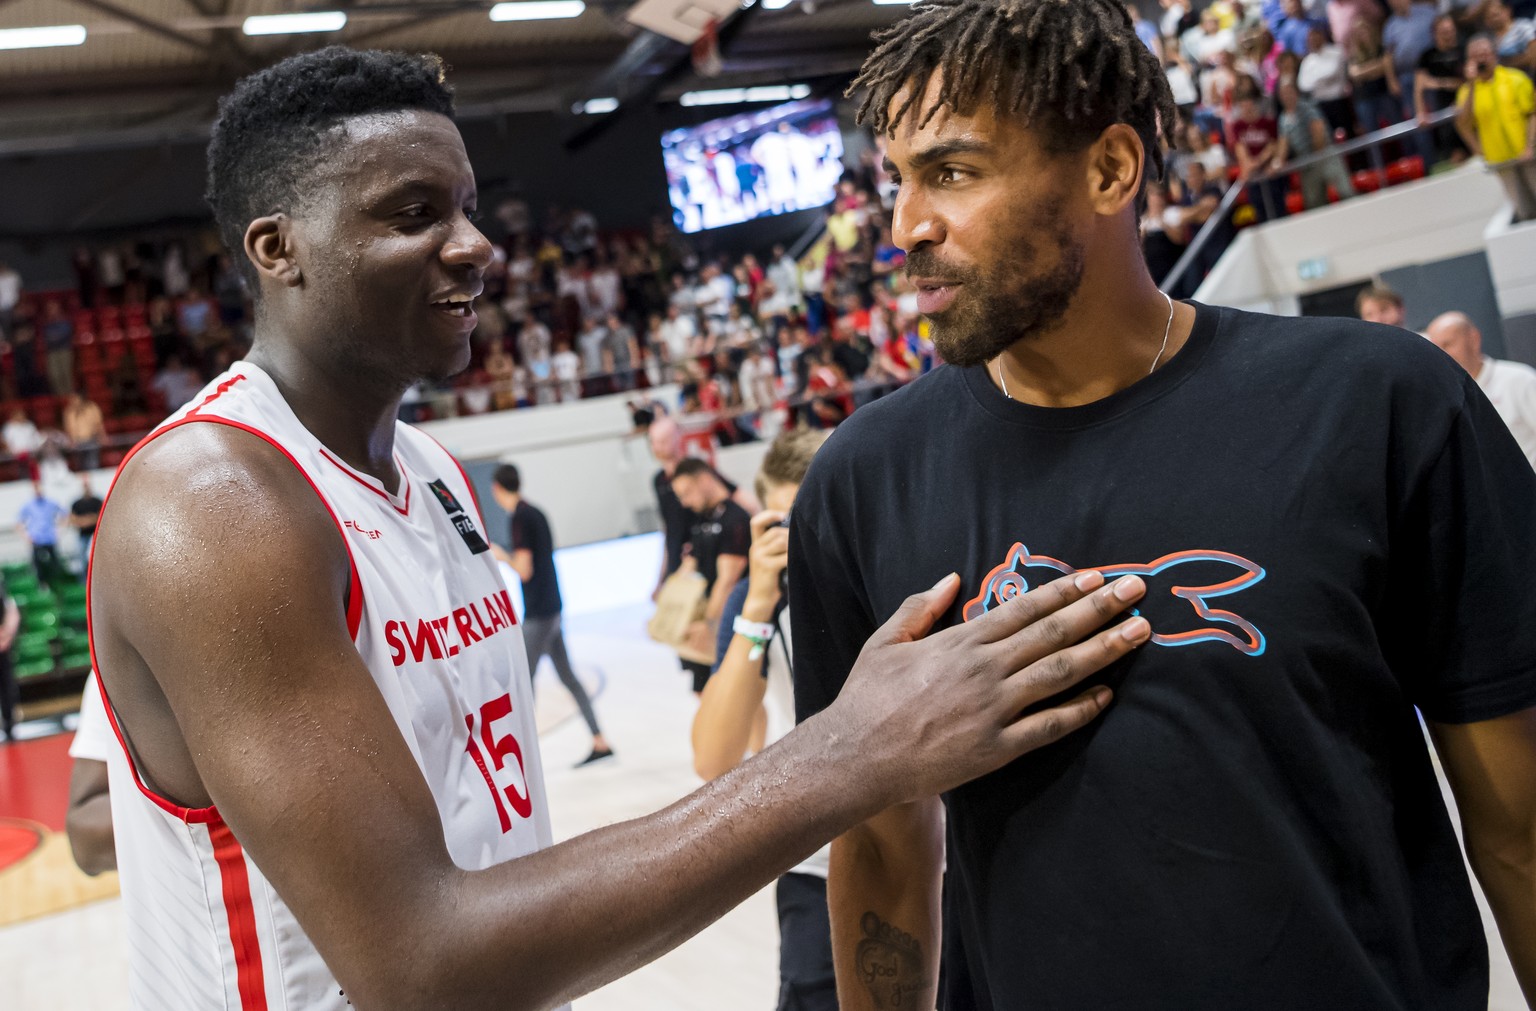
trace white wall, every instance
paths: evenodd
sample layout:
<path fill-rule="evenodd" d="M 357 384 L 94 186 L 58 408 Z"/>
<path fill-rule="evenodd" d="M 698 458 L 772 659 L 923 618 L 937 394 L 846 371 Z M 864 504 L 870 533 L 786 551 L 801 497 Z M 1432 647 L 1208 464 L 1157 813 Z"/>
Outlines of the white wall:
<path fill-rule="evenodd" d="M 1490 224 L 1485 235 L 1488 262 L 1495 285 L 1500 311 L 1506 319 L 1536 312 L 1536 221 L 1513 226 L 1501 218 Z"/>
<path fill-rule="evenodd" d="M 1211 304 L 1247 307 L 1294 314 L 1296 297 L 1367 279 L 1396 268 L 1440 260 L 1483 250 L 1488 221 L 1504 208 L 1506 199 L 1501 185 L 1477 163 L 1464 168 L 1364 196 L 1301 215 L 1244 230 L 1199 289 L 1195 298 Z M 1319 277 L 1303 281 L 1298 270 L 1303 261 L 1326 261 L 1326 270 Z"/>

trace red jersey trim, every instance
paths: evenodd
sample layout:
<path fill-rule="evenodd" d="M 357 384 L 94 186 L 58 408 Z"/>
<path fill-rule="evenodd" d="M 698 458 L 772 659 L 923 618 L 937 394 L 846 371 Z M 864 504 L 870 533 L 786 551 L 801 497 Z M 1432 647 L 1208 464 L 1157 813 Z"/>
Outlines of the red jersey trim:
<path fill-rule="evenodd" d="M 322 446 L 319 450 L 320 455 L 339 469 L 344 474 L 363 487 L 386 501 L 402 516 L 409 516 L 412 486 L 407 471 L 396 456 L 396 463 L 401 475 L 401 481 L 405 488 L 404 505 L 397 505 L 391 496 L 362 477 L 352 468 L 336 457 Z"/>
<path fill-rule="evenodd" d="M 242 374 L 237 374 L 221 384 L 197 406 L 187 413 L 187 417 L 197 414 L 218 399 L 232 387 L 247 377 Z M 144 441 L 154 438 L 157 433 L 151 433 Z"/>
<path fill-rule="evenodd" d="M 86 602 L 88 621 L 88 645 L 93 670 L 97 672 L 99 685 L 110 725 L 125 755 L 136 786 L 144 796 L 168 814 L 188 824 L 222 823 L 216 807 L 188 808 L 156 793 L 144 783 L 115 716 L 97 658 L 94 637 L 94 617 L 91 601 L 93 584 L 94 552 L 118 478 L 138 452 L 169 431 L 193 423 L 223 424 L 252 434 L 273 447 L 293 465 L 314 491 L 335 525 L 347 553 L 349 568 L 349 585 L 347 597 L 347 620 L 349 632 L 355 643 L 361 624 L 364 597 L 358 569 L 345 530 L 328 501 L 305 469 L 288 451 L 269 436 L 246 424 L 221 417 L 196 415 L 195 411 L 152 432 L 131 449 L 117 468 L 98 517 L 97 534 L 93 541 L 86 582 Z M 237 376 L 223 384 L 198 407 L 199 411 L 244 377 Z"/>
<path fill-rule="evenodd" d="M 220 820 L 208 827 L 213 853 L 220 875 L 221 888 L 227 919 L 229 937 L 234 954 L 241 1011 L 266 1011 L 267 1007 L 262 959 L 247 868 L 242 848 L 228 827 Z"/>

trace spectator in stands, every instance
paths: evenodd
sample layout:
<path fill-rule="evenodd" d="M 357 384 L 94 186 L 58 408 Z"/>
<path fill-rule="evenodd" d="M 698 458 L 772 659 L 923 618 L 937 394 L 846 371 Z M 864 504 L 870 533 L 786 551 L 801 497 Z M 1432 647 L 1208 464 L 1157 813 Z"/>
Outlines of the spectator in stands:
<path fill-rule="evenodd" d="M 20 628 L 20 612 L 17 603 L 7 594 L 4 584 L 0 581 L 0 740 L 9 741 L 14 739 L 16 709 L 19 703 L 18 685 L 15 678 L 11 655 L 11 650 Z"/>
<path fill-rule="evenodd" d="M 484 368 L 486 376 L 492 387 L 491 402 L 492 409 L 498 411 L 511 409 L 519 406 L 512 387 L 516 364 L 511 354 L 507 351 L 504 340 L 491 343 L 484 361 Z"/>
<path fill-rule="evenodd" d="M 1342 45 L 1351 45 L 1360 24 L 1368 25 L 1378 37 L 1384 14 L 1378 0 L 1327 0 L 1326 11 L 1331 37 Z"/>
<path fill-rule="evenodd" d="M 1188 162 L 1200 162 L 1204 166 L 1207 176 L 1212 180 L 1225 180 L 1231 163 L 1225 148 L 1212 142 L 1211 138 L 1198 124 L 1190 124 L 1185 131 L 1189 149 Z"/>
<path fill-rule="evenodd" d="M 205 295 L 201 287 L 194 285 L 185 297 L 178 302 L 176 308 L 179 329 L 184 337 L 196 344 L 216 318 L 216 304 Z"/>
<path fill-rule="evenodd" d="M 1185 33 L 1181 40 L 1181 44 L 1189 61 L 1199 67 L 1215 67 L 1219 53 L 1236 52 L 1237 38 L 1231 29 L 1222 27 L 1220 15 L 1214 8 L 1207 8 L 1202 14 L 1199 24 Z"/>
<path fill-rule="evenodd" d="M 1298 75 L 1298 84 L 1302 91 L 1313 99 L 1328 120 L 1331 130 L 1345 130 L 1347 134 L 1355 133 L 1356 123 L 1349 72 L 1348 57 L 1343 47 L 1330 41 L 1323 30 L 1314 27 L 1308 35 L 1308 51 L 1302 62 Z"/>
<path fill-rule="evenodd" d="M 1532 466 L 1536 469 L 1536 370 L 1522 363 L 1494 359 L 1482 353 L 1482 334 L 1470 318 L 1459 312 L 1449 312 L 1435 319 L 1426 330 L 1426 337 L 1448 354 L 1472 376 L 1506 424 Z"/>
<path fill-rule="evenodd" d="M 74 387 L 74 346 L 75 328 L 73 322 L 56 299 L 49 299 L 45 305 L 40 327 L 46 357 L 49 382 L 55 396 L 66 396 Z"/>
<path fill-rule="evenodd" d="M 15 311 L 19 303 L 22 290 L 22 279 L 19 273 L 7 263 L 0 261 L 0 341 L 7 340 L 12 332 Z"/>
<path fill-rule="evenodd" d="M 1137 36 L 1160 61 L 1163 57 L 1163 49 L 1161 36 L 1158 26 L 1144 16 L 1135 0 L 1127 0 L 1126 5 L 1127 10 L 1132 20 L 1135 32 Z"/>
<path fill-rule="evenodd" d="M 186 350 L 171 300 L 162 296 L 152 300 L 147 307 L 146 322 L 151 332 L 155 367 L 160 369 L 172 356 L 183 355 Z"/>
<path fill-rule="evenodd" d="M 629 391 L 637 386 L 636 371 L 641 356 L 637 338 L 633 328 L 623 321 L 617 312 L 610 312 L 604 322 L 603 369 L 612 376 L 612 385 L 616 391 Z"/>
<path fill-rule="evenodd" d="M 731 490 L 709 464 L 691 457 L 678 463 L 672 472 L 671 486 L 680 503 L 694 515 L 689 537 L 689 554 L 706 581 L 706 602 L 703 615 L 690 626 L 687 639 L 689 648 L 700 655 L 712 652 L 726 601 L 740 578 L 745 574 L 751 538 L 749 513 L 733 500 Z M 702 679 L 695 671 L 694 691 L 701 694 L 709 675 L 710 665 L 705 665 Z"/>
<path fill-rule="evenodd" d="M 25 460 L 29 459 L 42 448 L 44 441 L 42 435 L 23 409 L 15 407 L 0 433 L 7 452 L 14 456 Z"/>
<path fill-rule="evenodd" d="M 226 253 L 222 253 L 217 257 L 213 288 L 213 294 L 220 320 L 227 328 L 235 328 L 245 322 L 246 307 L 249 297 L 244 279 L 240 271 L 235 268 L 231 257 Z"/>
<path fill-rule="evenodd" d="M 1189 161 L 1184 179 L 1175 179 L 1180 224 L 1193 240 L 1219 210 L 1224 193 L 1222 186 L 1208 176 L 1203 163 L 1196 161 Z M 1232 241 L 1233 229 L 1229 217 L 1223 217 L 1201 247 L 1189 273 L 1181 281 L 1180 290 L 1192 296 L 1199 283 L 1215 265 Z"/>
<path fill-rule="evenodd" d="M 1383 47 L 1379 28 L 1371 20 L 1361 19 L 1355 25 L 1349 46 L 1349 75 L 1352 83 L 1357 129 L 1361 134 L 1368 134 L 1401 121 L 1403 112 L 1398 80 L 1393 68 L 1391 57 Z"/>
<path fill-rule="evenodd" d="M 1415 79 L 1422 56 L 1434 47 L 1434 25 L 1438 18 L 1437 8 L 1433 0 L 1388 0 L 1392 12 L 1384 24 L 1382 31 L 1383 46 L 1391 58 L 1392 70 L 1398 81 L 1398 93 L 1403 105 L 1403 118 L 1415 116 L 1417 112 Z"/>
<path fill-rule="evenodd" d="M 1458 128 L 1468 147 L 1497 171 L 1513 206 L 1516 222 L 1536 218 L 1536 125 L 1536 99 L 1531 78 L 1520 71 L 1497 65 L 1493 42 L 1485 35 L 1470 40 L 1467 49 L 1466 82 L 1458 93 Z"/>
<path fill-rule="evenodd" d="M 512 464 L 502 464 L 493 473 L 492 492 L 497 505 L 510 516 L 508 548 L 492 542 L 493 555 L 516 572 L 522 583 L 524 604 L 523 634 L 531 680 L 545 655 L 549 657 L 563 686 L 571 695 L 592 737 L 592 750 L 577 768 L 613 757 L 613 752 L 601 731 L 589 696 L 574 670 L 563 640 L 562 616 L 563 606 L 554 556 L 555 542 L 546 515 L 522 497 L 520 473 Z"/>
<path fill-rule="evenodd" d="M 1515 18 L 1511 5 L 1503 0 L 1491 0 L 1484 11 L 1484 27 L 1493 39 L 1499 61 L 1505 66 L 1519 70 L 1528 75 L 1536 75 L 1536 24 L 1530 18 Z"/>
<path fill-rule="evenodd" d="M 603 324 L 603 317 L 594 316 L 583 319 L 575 342 L 581 364 L 581 374 L 587 381 L 587 385 L 593 393 L 606 392 L 606 378 L 608 371 L 605 367 L 605 353 L 607 349 L 608 333 Z"/>
<path fill-rule="evenodd" d="M 1159 182 L 1147 187 L 1146 206 L 1141 222 L 1143 254 L 1152 278 L 1161 286 L 1184 253 L 1190 238 L 1179 209 L 1171 206 L 1167 187 Z"/>
<path fill-rule="evenodd" d="M 1421 56 L 1414 82 L 1415 113 L 1420 124 L 1426 124 L 1432 115 L 1455 106 L 1457 94 L 1464 80 L 1465 53 L 1460 43 L 1454 18 L 1443 14 L 1435 22 L 1434 45 Z M 1453 125 L 1436 128 L 1433 144 L 1433 160 L 1459 159 L 1466 154 L 1466 147 L 1460 142 Z"/>
<path fill-rule="evenodd" d="M 93 493 L 89 474 L 81 474 L 81 496 L 71 504 L 68 520 L 69 525 L 76 530 L 79 540 L 80 555 L 83 571 L 89 560 L 91 547 L 103 505 L 103 501 Z"/>
<path fill-rule="evenodd" d="M 550 361 L 552 381 L 556 388 L 561 402 L 571 402 L 581 398 L 582 363 L 568 341 L 562 340 L 556 343 L 556 350 Z"/>
<path fill-rule="evenodd" d="M 1236 155 L 1240 181 L 1250 185 L 1250 202 L 1262 221 L 1282 217 L 1286 215 L 1284 182 L 1280 180 L 1260 178 L 1272 167 L 1273 160 L 1279 149 L 1279 131 L 1276 119 L 1262 111 L 1254 87 L 1239 98 L 1235 115 L 1228 125 L 1229 145 Z"/>
<path fill-rule="evenodd" d="M 1360 291 L 1356 300 L 1357 314 L 1363 321 L 1399 327 L 1405 327 L 1405 309 L 1403 297 L 1392 289 L 1382 284 L 1373 284 Z"/>
<path fill-rule="evenodd" d="M 1292 81 L 1282 81 L 1277 92 L 1281 110 L 1279 118 L 1280 143 L 1274 158 L 1274 166 L 1277 170 L 1287 162 L 1327 151 L 1332 145 L 1329 128 L 1321 112 L 1311 103 L 1304 100 L 1296 83 Z M 1356 194 L 1347 170 L 1341 158 L 1333 156 L 1300 169 L 1304 206 L 1309 210 L 1328 204 L 1328 190 L 1331 185 L 1340 199 L 1348 199 Z"/>
<path fill-rule="evenodd" d="M 95 470 L 99 465 L 101 444 L 106 434 L 103 414 L 99 406 L 76 391 L 71 391 L 62 416 L 63 433 L 70 447 L 77 455 L 78 465 L 81 470 Z"/>
<path fill-rule="evenodd" d="M 58 530 L 66 515 L 65 510 L 57 503 L 46 497 L 39 482 L 33 481 L 34 496 L 21 509 L 18 519 L 18 528 L 31 547 L 32 562 L 39 581 L 49 584 L 56 582 L 63 573 L 58 552 Z"/>
<path fill-rule="evenodd" d="M 156 374 L 151 383 L 151 389 L 160 394 L 169 413 L 173 413 L 190 401 L 203 388 L 204 382 L 197 372 L 184 363 L 180 356 L 172 355 Z"/>
<path fill-rule="evenodd" d="M 1279 43 L 1287 50 L 1299 56 L 1305 56 L 1309 51 L 1309 37 L 1312 30 L 1326 30 L 1326 22 L 1308 15 L 1302 0 L 1281 0 L 1278 14 L 1270 25 L 1271 30 Z"/>
<path fill-rule="evenodd" d="M 15 395 L 25 398 L 49 395 L 48 378 L 38 362 L 37 326 L 31 321 L 18 316 L 11 332 L 11 360 L 15 370 Z"/>
<path fill-rule="evenodd" d="M 1237 68 L 1239 73 L 1248 75 L 1258 81 L 1264 95 L 1272 95 L 1280 75 L 1280 58 L 1286 51 L 1276 41 L 1271 33 L 1261 26 L 1245 32 L 1241 40 Z"/>
<path fill-rule="evenodd" d="M 108 377 L 111 400 L 111 415 L 115 418 L 133 417 L 147 415 L 149 408 L 148 401 L 133 360 L 130 356 L 122 356 L 112 369 Z"/>

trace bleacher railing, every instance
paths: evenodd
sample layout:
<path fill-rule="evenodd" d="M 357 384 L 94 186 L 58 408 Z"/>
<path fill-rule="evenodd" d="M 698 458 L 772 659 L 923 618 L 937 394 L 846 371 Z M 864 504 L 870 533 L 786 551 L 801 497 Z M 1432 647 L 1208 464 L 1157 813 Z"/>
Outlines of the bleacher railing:
<path fill-rule="evenodd" d="M 1270 188 L 1262 184 L 1284 179 L 1300 171 L 1336 159 L 1346 159 L 1362 153 L 1366 154 L 1378 176 L 1386 177 L 1387 161 L 1382 151 L 1385 145 L 1439 129 L 1455 122 L 1460 110 L 1452 107 L 1433 114 L 1423 122 L 1413 119 L 1341 144 L 1334 144 L 1320 151 L 1288 161 L 1280 167 L 1231 183 L 1223 195 L 1221 202 L 1186 248 L 1183 254 L 1159 286 L 1165 291 L 1173 291 L 1202 258 L 1207 247 L 1223 230 L 1242 195 L 1251 190 L 1258 193 L 1264 205 L 1266 222 L 1275 220 L 1275 213 Z"/>

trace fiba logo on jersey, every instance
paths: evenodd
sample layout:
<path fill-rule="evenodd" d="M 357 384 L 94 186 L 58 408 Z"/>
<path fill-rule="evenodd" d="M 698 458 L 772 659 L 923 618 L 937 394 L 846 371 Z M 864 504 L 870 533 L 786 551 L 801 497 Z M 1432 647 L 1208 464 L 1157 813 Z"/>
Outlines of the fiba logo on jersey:
<path fill-rule="evenodd" d="M 441 504 L 460 536 L 473 554 L 477 555 L 489 551 L 489 546 L 455 496 L 440 479 L 430 482 L 429 487 L 437 501 Z"/>

